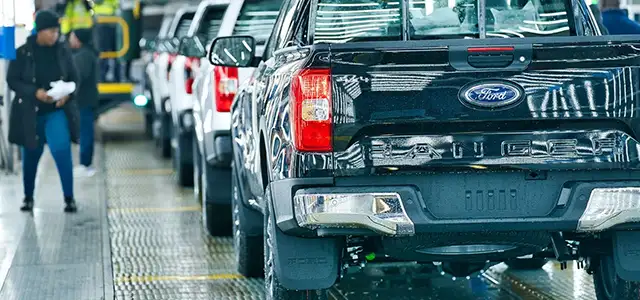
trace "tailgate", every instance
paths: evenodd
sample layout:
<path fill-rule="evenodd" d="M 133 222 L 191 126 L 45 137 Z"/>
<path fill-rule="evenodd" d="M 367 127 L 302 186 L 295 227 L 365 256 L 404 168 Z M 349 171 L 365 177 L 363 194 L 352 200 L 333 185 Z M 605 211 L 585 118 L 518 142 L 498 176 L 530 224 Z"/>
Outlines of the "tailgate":
<path fill-rule="evenodd" d="M 563 169 L 590 168 L 638 168 L 638 148 L 636 131 L 638 124 L 639 56 L 640 52 L 630 37 L 601 37 L 579 38 L 500 39 L 358 43 L 332 45 L 331 54 L 335 165 L 336 175 L 346 175 L 384 169 L 421 169 L 452 167 Z"/>

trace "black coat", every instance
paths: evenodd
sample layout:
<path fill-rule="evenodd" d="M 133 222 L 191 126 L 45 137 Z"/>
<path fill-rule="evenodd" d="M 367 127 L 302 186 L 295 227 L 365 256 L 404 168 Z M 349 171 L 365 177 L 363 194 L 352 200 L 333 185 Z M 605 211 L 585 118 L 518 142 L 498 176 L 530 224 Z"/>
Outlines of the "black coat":
<path fill-rule="evenodd" d="M 9 124 L 9 143 L 34 149 L 38 144 L 38 139 L 43 137 L 37 137 L 37 104 L 39 100 L 36 97 L 37 88 L 35 75 L 36 69 L 34 55 L 35 36 L 30 36 L 25 44 L 17 49 L 16 59 L 10 62 L 6 80 L 9 87 L 16 95 L 12 103 Z M 63 76 L 62 80 L 70 82 L 72 81 L 79 85 L 78 74 L 69 48 L 65 44 L 59 43 L 55 45 L 58 54 L 49 63 L 59 63 Z M 63 107 L 69 123 L 69 128 L 72 142 L 77 143 L 79 139 L 79 115 L 78 108 L 75 102 L 75 92 Z"/>
<path fill-rule="evenodd" d="M 92 45 L 83 45 L 83 47 L 74 51 L 73 57 L 77 68 L 80 83 L 77 88 L 76 101 L 79 108 L 96 108 L 99 103 L 98 79 L 100 75 L 99 58 L 99 53 Z"/>

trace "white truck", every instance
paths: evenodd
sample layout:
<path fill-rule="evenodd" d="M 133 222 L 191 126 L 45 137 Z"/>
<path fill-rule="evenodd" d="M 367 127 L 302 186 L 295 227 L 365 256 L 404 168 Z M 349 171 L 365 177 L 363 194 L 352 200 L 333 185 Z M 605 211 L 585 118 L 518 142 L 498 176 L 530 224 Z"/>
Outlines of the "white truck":
<path fill-rule="evenodd" d="M 153 63 L 147 66 L 146 72 L 149 79 L 151 94 L 154 104 L 153 135 L 157 148 L 163 157 L 167 158 L 171 156 L 171 146 L 170 142 L 172 133 L 171 106 L 169 99 L 169 91 L 168 87 L 169 73 L 173 62 L 177 55 L 177 48 L 179 43 L 179 39 L 187 35 L 188 30 L 195 15 L 196 8 L 187 6 L 178 9 L 168 29 L 167 33 L 156 41 L 156 49 L 154 56 Z"/>
<path fill-rule="evenodd" d="M 168 90 L 171 107 L 171 125 L 172 129 L 171 144 L 173 152 L 173 158 L 177 181 L 180 186 L 192 186 L 194 182 L 194 171 L 193 150 L 194 126 L 192 109 L 195 98 L 193 94 L 192 85 L 196 74 L 198 74 L 204 48 L 200 45 L 200 50 L 195 53 L 188 53 L 197 38 L 198 42 L 214 40 L 223 24 L 223 19 L 231 0 L 205 0 L 199 4 L 186 37 L 181 39 L 178 54 L 173 62 L 169 76 Z"/>
<path fill-rule="evenodd" d="M 242 84 L 252 76 L 255 68 L 235 68 L 212 66 L 206 57 L 202 57 L 193 85 L 193 93 L 196 100 L 193 104 L 193 113 L 195 128 L 195 146 L 193 150 L 195 189 L 197 199 L 202 199 L 204 224 L 211 235 L 217 236 L 230 234 L 232 225 L 231 202 L 231 164 L 232 146 L 230 132 L 231 126 L 231 117 L 230 108 L 235 96 Z M 283 0 L 234 0 L 227 9 L 220 30 L 216 36 L 249 35 L 254 37 L 258 46 L 257 55 L 261 54 L 272 31 Z M 211 40 L 201 43 L 196 40 L 192 48 L 195 52 L 205 44 L 211 44 Z M 201 51 L 203 56 L 209 51 Z"/>

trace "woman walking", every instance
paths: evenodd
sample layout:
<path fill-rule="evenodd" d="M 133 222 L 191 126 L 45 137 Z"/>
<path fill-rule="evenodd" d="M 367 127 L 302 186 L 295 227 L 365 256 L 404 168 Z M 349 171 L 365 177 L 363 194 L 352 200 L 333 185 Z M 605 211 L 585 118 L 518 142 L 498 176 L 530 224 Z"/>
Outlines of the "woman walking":
<path fill-rule="evenodd" d="M 78 141 L 78 113 L 73 94 L 55 100 L 47 94 L 52 82 L 63 81 L 77 83 L 77 74 L 70 51 L 64 44 L 59 42 L 60 26 L 59 16 L 51 11 L 44 10 L 37 13 L 35 21 L 37 34 L 30 36 L 25 44 L 17 49 L 16 59 L 10 62 L 6 80 L 9 86 L 16 94 L 11 109 L 9 136 L 9 142 L 22 146 L 23 156 L 23 181 L 25 198 L 21 211 L 32 211 L 34 204 L 35 182 L 39 160 L 47 143 L 55 161 L 61 180 L 65 204 L 65 212 L 73 212 L 77 210 L 74 198 L 71 141 Z"/>
<path fill-rule="evenodd" d="M 79 83 L 77 89 L 76 98 L 80 113 L 80 164 L 77 169 L 74 169 L 74 174 L 78 176 L 85 176 L 89 177 L 95 175 L 95 170 L 92 165 L 94 150 L 94 138 L 95 134 L 94 130 L 95 110 L 98 104 L 99 98 L 99 93 L 97 87 L 99 70 L 99 52 L 93 44 L 93 34 L 91 29 L 79 29 L 72 32 L 70 36 L 70 45 L 73 50 L 75 63 L 77 67 Z"/>

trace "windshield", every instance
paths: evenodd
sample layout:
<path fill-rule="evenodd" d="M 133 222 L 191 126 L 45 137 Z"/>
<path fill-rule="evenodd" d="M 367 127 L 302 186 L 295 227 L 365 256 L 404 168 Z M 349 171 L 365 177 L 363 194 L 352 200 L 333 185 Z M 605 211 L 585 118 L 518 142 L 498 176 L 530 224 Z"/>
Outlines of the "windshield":
<path fill-rule="evenodd" d="M 254 37 L 257 45 L 264 45 L 270 36 L 276 21 L 283 0 L 247 0 L 244 3 L 234 29 L 233 35 L 246 35 Z"/>
<path fill-rule="evenodd" d="M 479 38 L 480 28 L 484 24 L 486 37 L 500 37 L 505 38 L 518 37 L 570 35 L 575 31 L 571 29 L 568 20 L 571 6 L 568 0 L 319 0 L 314 32 L 316 43 L 342 43 L 354 41 L 393 40 L 402 40 L 403 14 L 406 3 L 408 34 L 411 39 Z M 478 14 L 480 4 L 484 6 L 484 14 Z"/>

